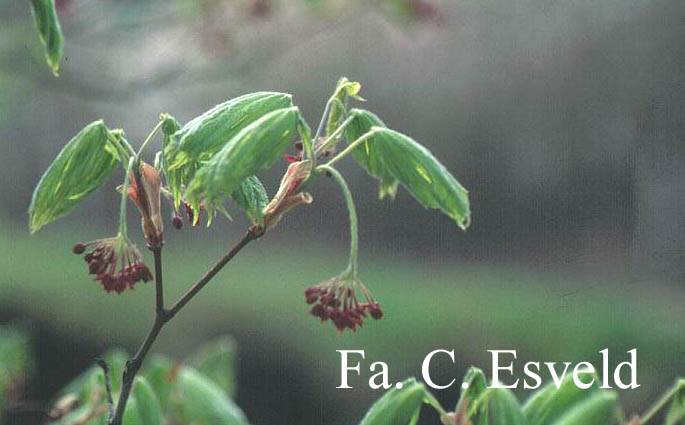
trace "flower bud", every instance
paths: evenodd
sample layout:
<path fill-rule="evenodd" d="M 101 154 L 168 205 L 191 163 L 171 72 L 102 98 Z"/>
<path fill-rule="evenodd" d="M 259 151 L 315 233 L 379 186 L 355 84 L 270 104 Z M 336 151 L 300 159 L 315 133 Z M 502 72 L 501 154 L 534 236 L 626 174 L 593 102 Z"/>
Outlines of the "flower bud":
<path fill-rule="evenodd" d="M 142 217 L 142 226 L 144 234 L 147 240 L 148 246 L 153 247 L 161 246 L 163 242 L 163 226 L 161 216 L 161 179 L 158 171 L 153 167 L 146 163 L 141 161 L 137 172 L 131 172 L 130 185 L 128 191 L 129 198 L 133 200 L 138 208 Z"/>

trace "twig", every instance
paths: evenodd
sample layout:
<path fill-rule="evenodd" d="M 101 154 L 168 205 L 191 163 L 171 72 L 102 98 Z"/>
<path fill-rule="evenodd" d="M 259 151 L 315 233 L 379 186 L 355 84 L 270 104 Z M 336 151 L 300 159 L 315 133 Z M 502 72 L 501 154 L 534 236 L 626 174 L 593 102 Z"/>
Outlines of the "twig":
<path fill-rule="evenodd" d="M 263 236 L 263 230 L 252 227 L 237 244 L 214 266 L 197 282 L 167 311 L 168 319 L 170 319 L 177 313 L 215 276 L 241 249 L 251 241 Z"/>
<path fill-rule="evenodd" d="M 155 273 L 156 295 L 156 313 L 158 316 L 164 314 L 164 298 L 163 289 L 162 270 L 162 266 L 161 245 L 151 249 L 154 255 Z"/>
<path fill-rule="evenodd" d="M 135 355 L 127 363 L 123 374 L 121 390 L 114 414 L 108 421 L 109 425 L 120 425 L 132 387 L 134 379 L 141 366 L 144 359 L 163 326 L 170 320 L 243 248 L 251 241 L 257 239 L 263 235 L 263 229 L 252 227 L 232 249 L 228 252 L 202 277 L 168 310 L 164 308 L 162 276 L 161 247 L 157 247 L 152 249 L 154 255 L 156 288 L 156 314 L 154 323 Z"/>
<path fill-rule="evenodd" d="M 108 421 L 112 421 L 114 416 L 114 404 L 112 395 L 111 382 L 111 378 L 109 372 L 109 367 L 107 363 L 104 359 L 98 358 L 95 362 L 103 369 L 105 385 L 107 401 Z"/>

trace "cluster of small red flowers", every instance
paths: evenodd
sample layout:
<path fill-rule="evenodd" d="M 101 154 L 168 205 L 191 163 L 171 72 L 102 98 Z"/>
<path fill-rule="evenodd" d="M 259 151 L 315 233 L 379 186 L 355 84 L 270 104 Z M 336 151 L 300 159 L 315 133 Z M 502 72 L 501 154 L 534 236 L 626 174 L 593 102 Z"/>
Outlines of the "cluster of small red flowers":
<path fill-rule="evenodd" d="M 143 262 L 140 254 L 134 246 L 126 244 L 117 238 L 112 238 L 93 242 L 86 244 L 80 243 L 73 246 L 73 252 L 79 255 L 84 253 L 87 247 L 94 245 L 94 249 L 83 256 L 88 265 L 90 275 L 95 275 L 94 279 L 100 282 L 106 292 L 115 292 L 120 293 L 129 288 L 133 288 L 135 284 L 140 281 L 147 282 L 153 279 L 151 272 Z M 117 269 L 120 263 L 121 268 Z"/>
<path fill-rule="evenodd" d="M 354 289 L 345 285 L 338 283 L 330 284 L 330 283 L 308 288 L 305 292 L 305 296 L 307 304 L 315 304 L 310 311 L 310 314 L 318 318 L 323 322 L 330 319 L 336 328 L 341 332 L 348 328 L 355 332 L 358 327 L 362 327 L 365 318 L 369 315 L 376 320 L 381 319 L 383 315 L 380 305 L 372 299 L 366 288 L 359 282 L 362 287 L 362 291 L 366 298 L 366 302 L 357 302 L 356 295 Z"/>

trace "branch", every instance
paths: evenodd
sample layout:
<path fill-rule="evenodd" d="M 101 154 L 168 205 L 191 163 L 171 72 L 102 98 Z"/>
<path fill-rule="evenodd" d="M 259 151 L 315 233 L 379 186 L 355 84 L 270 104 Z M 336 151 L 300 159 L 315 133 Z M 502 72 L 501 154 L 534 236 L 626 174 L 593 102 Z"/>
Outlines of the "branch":
<path fill-rule="evenodd" d="M 215 276 L 241 249 L 251 241 L 257 239 L 263 235 L 263 230 L 253 227 L 242 238 L 231 250 L 198 281 L 192 286 L 167 312 L 169 320 L 177 313 Z"/>
<path fill-rule="evenodd" d="M 157 316 L 164 315 L 165 312 L 164 307 L 164 296 L 163 292 L 162 269 L 162 260 L 161 251 L 162 247 L 159 246 L 152 249 L 154 257 L 155 269 L 156 298 L 156 312 Z"/>
<path fill-rule="evenodd" d="M 114 405 L 112 395 L 110 374 L 108 365 L 104 359 L 96 359 L 96 363 L 103 369 L 105 385 L 107 401 L 108 421 L 112 421 L 114 416 Z"/>
<path fill-rule="evenodd" d="M 121 391 L 114 415 L 108 421 L 109 425 L 120 425 L 132 387 L 134 379 L 142 364 L 143 360 L 163 327 L 172 318 L 245 246 L 251 241 L 257 239 L 263 235 L 263 230 L 256 227 L 249 229 L 240 241 L 227 253 L 199 280 L 168 310 L 164 308 L 162 273 L 161 247 L 152 248 L 155 264 L 156 298 L 156 313 L 155 320 L 151 328 L 134 357 L 127 361 L 122 380 Z"/>

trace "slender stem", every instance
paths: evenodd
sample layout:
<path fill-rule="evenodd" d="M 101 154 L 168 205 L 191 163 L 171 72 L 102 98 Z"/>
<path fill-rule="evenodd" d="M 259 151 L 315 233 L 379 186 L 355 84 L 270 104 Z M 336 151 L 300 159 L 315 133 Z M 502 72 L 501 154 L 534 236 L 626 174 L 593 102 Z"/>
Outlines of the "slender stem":
<path fill-rule="evenodd" d="M 112 421 L 114 414 L 114 405 L 112 395 L 110 374 L 109 373 L 109 367 L 107 363 L 104 359 L 97 359 L 96 361 L 98 365 L 102 368 L 104 375 L 105 386 L 107 402 L 108 421 Z"/>
<path fill-rule="evenodd" d="M 316 153 L 323 152 L 329 146 L 334 143 L 335 139 L 340 136 L 340 135 L 344 130 L 347 125 L 349 125 L 354 118 L 355 117 L 351 116 L 344 121 L 338 127 L 327 139 L 326 142 L 317 149 L 316 148 Z"/>
<path fill-rule="evenodd" d="M 170 319 L 174 316 L 229 262 L 239 251 L 251 241 L 256 239 L 262 236 L 263 232 L 253 228 L 248 231 L 238 243 L 227 253 L 198 281 L 167 311 L 168 319 Z"/>
<path fill-rule="evenodd" d="M 245 246 L 251 241 L 263 236 L 263 231 L 252 227 L 240 241 L 211 268 L 205 275 L 192 286 L 190 290 L 175 303 L 171 309 L 164 309 L 162 276 L 161 269 L 161 247 L 152 248 L 155 261 L 156 295 L 156 313 L 155 320 L 152 326 L 135 355 L 127 363 L 123 374 L 121 390 L 114 415 L 109 421 L 109 425 L 120 425 L 132 387 L 134 379 L 141 366 L 144 359 L 165 324 L 169 321 Z"/>
<path fill-rule="evenodd" d="M 122 192 L 122 196 L 120 204 L 119 229 L 119 234 L 126 238 L 127 238 L 127 214 L 126 207 L 128 196 L 128 190 L 130 183 L 130 175 L 135 162 L 135 158 L 131 157 L 126 171 L 125 176 Z"/>
<path fill-rule="evenodd" d="M 157 124 L 149 134 L 139 149 L 136 155 L 138 158 L 142 153 L 143 151 L 149 143 L 153 138 L 154 136 L 161 127 L 164 121 L 162 120 L 157 123 Z"/>
<path fill-rule="evenodd" d="M 314 138 L 312 139 L 312 143 L 315 147 L 317 141 L 320 136 L 329 113 L 332 102 L 334 100 L 335 92 L 334 95 L 330 97 L 326 104 L 325 108 L 316 132 Z"/>
<path fill-rule="evenodd" d="M 329 172 L 340 186 L 343 192 L 346 202 L 348 210 L 350 223 L 350 253 L 348 269 L 353 274 L 351 275 L 356 276 L 358 267 L 357 254 L 358 256 L 358 221 L 354 202 L 350 191 L 342 175 L 335 169 L 327 165 L 319 165 L 316 170 Z"/>
<path fill-rule="evenodd" d="M 350 144 L 342 151 L 328 162 L 324 165 L 330 166 L 334 165 L 334 164 L 342 159 L 357 147 L 375 134 L 375 130 L 370 130 L 370 131 L 361 136 L 352 143 Z"/>
<path fill-rule="evenodd" d="M 680 380 L 668 391 L 653 405 L 650 408 L 646 413 L 641 416 L 640 423 L 645 424 L 649 422 L 671 399 L 681 391 L 685 391 L 685 380 Z"/>

